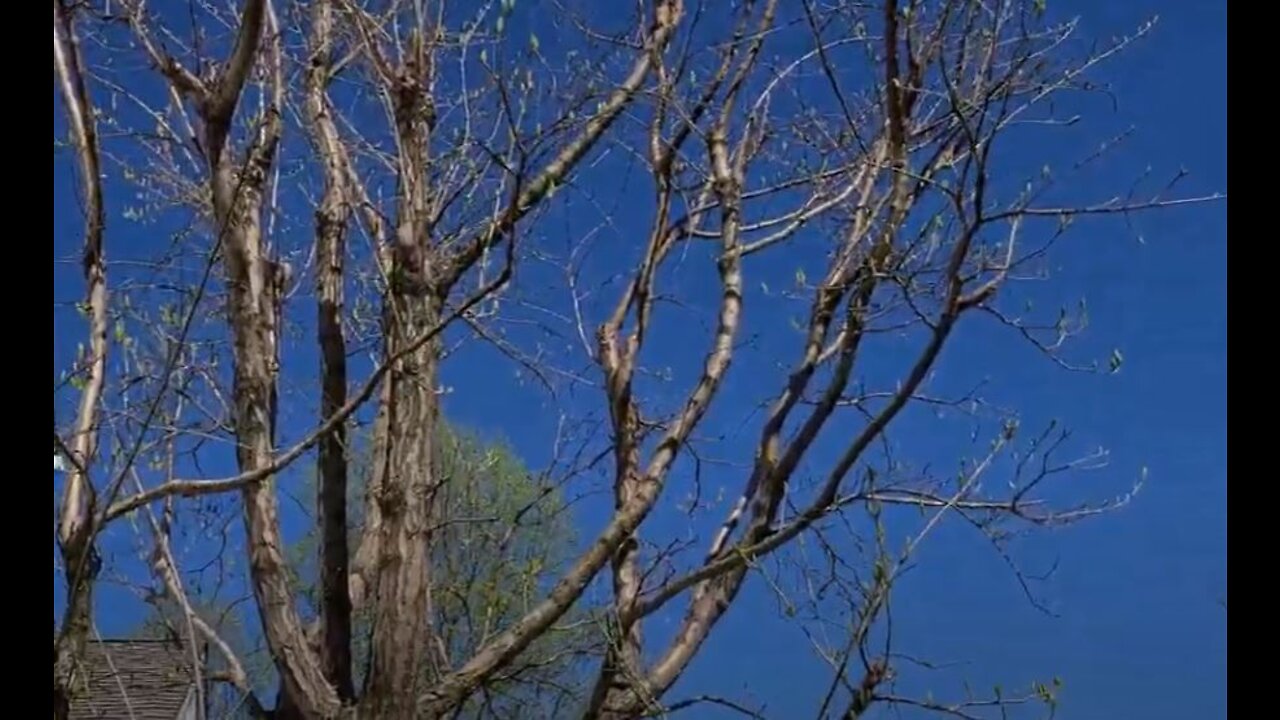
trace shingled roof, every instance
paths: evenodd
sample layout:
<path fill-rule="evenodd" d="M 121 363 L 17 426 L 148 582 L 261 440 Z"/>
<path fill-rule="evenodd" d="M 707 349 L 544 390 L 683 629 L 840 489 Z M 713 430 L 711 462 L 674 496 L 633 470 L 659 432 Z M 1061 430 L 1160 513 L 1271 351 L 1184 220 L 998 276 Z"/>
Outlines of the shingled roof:
<path fill-rule="evenodd" d="M 191 654 L 176 642 L 169 640 L 105 640 L 91 642 L 87 650 L 80 686 L 76 688 L 69 720 L 178 720 L 189 698 L 194 703 L 194 679 Z"/>

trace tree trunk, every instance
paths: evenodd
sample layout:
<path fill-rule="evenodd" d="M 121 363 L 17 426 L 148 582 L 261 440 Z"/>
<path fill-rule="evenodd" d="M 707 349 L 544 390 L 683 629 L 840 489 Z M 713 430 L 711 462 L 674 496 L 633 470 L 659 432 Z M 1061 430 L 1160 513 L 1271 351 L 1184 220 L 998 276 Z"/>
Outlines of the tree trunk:
<path fill-rule="evenodd" d="M 429 555 L 434 499 L 438 486 L 435 445 L 438 408 L 436 388 L 439 344 L 431 341 L 402 360 L 390 375 L 386 427 L 388 436 L 384 473 L 375 498 L 380 514 L 378 527 L 365 530 L 378 533 L 378 557 L 372 601 L 373 623 L 370 664 L 361 715 L 376 718 L 413 718 L 424 681 L 434 679 L 439 669 L 431 666 L 429 655 L 433 640 Z M 394 354 L 440 322 L 440 302 L 436 297 L 421 292 L 418 282 L 393 285 L 386 315 L 389 352 Z"/>
<path fill-rule="evenodd" d="M 632 688 L 634 682 L 643 676 L 642 640 L 640 622 L 632 617 L 632 607 L 639 597 L 642 577 L 639 565 L 639 542 L 633 533 L 618 547 L 611 561 L 614 612 L 606 654 L 588 706 L 593 710 L 603 707 L 611 698 Z M 637 501 L 640 479 L 638 438 L 640 429 L 638 413 L 631 400 L 631 385 L 628 378 L 614 393 L 617 398 L 610 406 L 613 415 L 615 451 L 615 512 L 620 512 Z M 621 381 L 621 377 L 614 374 L 609 377 L 611 382 Z"/>
<path fill-rule="evenodd" d="M 55 69 L 77 161 L 83 192 L 85 227 L 83 266 L 89 318 L 89 346 L 82 377 L 84 382 L 79 400 L 74 435 L 70 442 L 70 467 L 59 506 L 58 542 L 67 584 L 67 603 L 60 632 L 54 636 L 54 718 L 67 717 L 75 688 L 78 663 L 83 659 L 91 629 L 94 585 L 101 565 L 95 546 L 97 497 L 88 472 L 96 457 L 100 399 L 104 388 L 108 342 L 108 318 L 106 276 L 103 243 L 105 220 L 99 149 L 93 105 L 86 86 L 79 45 L 73 26 L 72 9 L 61 0 L 55 0 L 53 7 Z"/>
<path fill-rule="evenodd" d="M 313 137 L 324 165 L 325 190 L 316 217 L 318 336 L 321 358 L 321 420 L 334 416 L 347 401 L 347 370 L 343 320 L 345 235 L 350 215 L 344 165 L 337 128 L 330 113 L 327 91 L 331 69 L 332 6 L 328 0 L 319 0 L 312 5 L 311 47 L 312 57 L 306 78 L 307 106 Z M 347 437 L 345 423 L 318 441 L 318 469 L 317 516 L 321 532 L 320 555 L 320 636 L 321 658 L 325 676 L 345 702 L 354 698 L 351 655 L 352 605 L 349 590 L 349 556 L 346 501 L 348 480 Z"/>
<path fill-rule="evenodd" d="M 238 183 L 225 163 L 215 172 L 214 199 L 220 232 L 226 235 L 225 263 L 228 277 L 231 327 L 234 341 L 234 406 L 238 464 L 242 472 L 268 467 L 274 461 L 274 437 L 277 407 L 278 330 L 276 323 L 281 278 L 279 267 L 265 256 L 258 212 L 261 206 L 261 187 L 271 158 L 257 157 L 247 161 Z M 259 482 L 246 485 L 242 492 L 249 549 L 250 575 L 268 645 L 280 668 L 284 690 L 308 715 L 322 717 L 337 711 L 337 695 L 326 681 L 294 607 L 280 532 L 274 477 Z"/>
<path fill-rule="evenodd" d="M 86 527 L 72 539 L 61 541 L 61 554 L 67 576 L 67 589 L 68 605 L 64 613 L 62 626 L 54 645 L 54 699 L 55 719 L 69 717 L 70 705 L 76 690 L 79 665 L 85 656 L 92 627 L 93 587 L 101 564 Z"/>

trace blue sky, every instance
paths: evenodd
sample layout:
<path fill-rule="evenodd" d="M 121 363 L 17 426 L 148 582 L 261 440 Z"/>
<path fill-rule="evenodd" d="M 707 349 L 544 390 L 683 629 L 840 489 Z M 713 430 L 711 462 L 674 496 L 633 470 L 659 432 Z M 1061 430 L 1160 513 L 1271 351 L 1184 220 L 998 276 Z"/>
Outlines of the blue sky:
<path fill-rule="evenodd" d="M 1220 203 L 1143 216 L 1129 226 L 1117 219 L 1091 222 L 1058 251 L 1051 283 L 1021 291 L 1045 306 L 1088 298 L 1091 326 L 1071 351 L 1076 360 L 1104 359 L 1118 348 L 1126 360 L 1117 375 L 1065 374 L 1004 331 L 978 321 L 967 324 L 942 361 L 939 384 L 957 389 L 988 378 L 991 398 L 1018 409 L 1025 427 L 1036 428 L 1053 417 L 1073 429 L 1078 447 L 1105 446 L 1112 454 L 1108 468 L 1070 479 L 1066 492 L 1104 498 L 1124 492 L 1146 467 L 1150 480 L 1123 511 L 1060 530 L 1038 533 L 1015 546 L 1030 570 L 1058 567 L 1037 594 L 1056 614 L 1051 618 L 1030 606 L 1000 557 L 964 527 L 946 525 L 931 539 L 895 597 L 894 632 L 900 650 L 959 667 L 927 675 L 912 669 L 903 689 L 930 688 L 938 698 L 955 697 L 964 678 L 979 690 L 997 683 L 1009 689 L 1057 676 L 1065 682 L 1059 718 L 1201 718 L 1226 716 L 1226 710 L 1226 452 L 1226 207 Z M 1093 106 L 1086 137 L 1091 144 L 1134 125 L 1136 132 L 1079 189 L 1104 193 L 1151 168 L 1157 179 L 1184 167 L 1191 172 L 1183 190 L 1192 196 L 1226 190 L 1226 5 L 1208 0 L 1120 3 L 1093 0 L 1060 10 L 1080 13 L 1085 36 L 1103 38 L 1130 32 L 1155 11 L 1162 15 L 1154 33 L 1104 70 L 1118 97 L 1118 113 L 1105 104 Z M 754 582 L 671 697 L 704 692 L 764 700 L 772 718 L 809 713 L 827 677 L 795 627 L 779 620 L 763 584 Z M 554 426 L 549 400 L 530 387 L 492 378 L 512 378 L 512 366 L 489 348 L 467 349 L 446 368 L 445 382 L 456 387 L 446 406 L 454 421 L 506 438 L 534 465 L 543 460 Z M 724 453 L 747 453 L 756 425 L 741 426 L 759 396 L 744 370 L 726 386 L 728 399 L 708 418 L 707 431 L 725 433 Z M 906 454 L 918 462 L 953 463 L 965 443 L 933 436 L 936 419 L 920 412 L 904 418 L 894 437 Z M 104 587 L 98 618 L 103 634 L 126 633 L 140 618 L 140 607 L 127 590 Z M 79 242 L 75 217 L 58 210 L 72 202 L 66 163 L 55 162 L 55 259 Z M 677 382 L 689 379 L 689 346 L 703 338 L 697 325 L 656 344 L 650 362 L 671 362 Z M 1025 148 L 1014 144 L 1011 162 L 1078 157 L 1087 144 Z M 78 328 L 55 307 L 55 379 Z M 155 251 L 142 232 L 132 228 L 108 239 L 124 255 Z M 55 265 L 55 302 L 78 294 L 74 265 Z M 282 434 L 296 436 L 313 423 L 314 407 L 301 405 L 282 419 Z M 681 514 L 666 511 L 655 517 L 654 534 L 681 534 Z M 585 531 L 598 526 L 603 503 L 590 497 L 578 511 Z M 113 558 L 136 569 L 131 538 L 112 539 Z M 744 353 L 744 366 L 769 372 L 776 355 Z M 785 284 L 795 268 L 788 265 L 759 271 L 771 284 Z M 733 495 L 742 478 L 724 471 L 708 481 Z M 292 357 L 305 368 L 315 358 L 304 334 Z M 580 390 L 561 402 L 587 408 L 597 397 Z M 611 199 L 622 222 L 630 215 L 616 184 Z M 288 533 L 300 531 L 299 514 L 285 501 Z M 231 470 L 224 456 L 202 469 L 211 476 Z M 532 270 L 526 282 L 553 284 L 556 278 Z M 311 320 L 307 306 L 297 309 L 304 332 Z M 310 383 L 308 368 L 286 382 Z M 129 201 L 123 195 L 111 199 L 117 209 Z M 562 213 L 567 233 L 574 214 Z M 55 607 L 62 590 L 55 576 Z M 55 133 L 63 126 L 55 106 Z"/>

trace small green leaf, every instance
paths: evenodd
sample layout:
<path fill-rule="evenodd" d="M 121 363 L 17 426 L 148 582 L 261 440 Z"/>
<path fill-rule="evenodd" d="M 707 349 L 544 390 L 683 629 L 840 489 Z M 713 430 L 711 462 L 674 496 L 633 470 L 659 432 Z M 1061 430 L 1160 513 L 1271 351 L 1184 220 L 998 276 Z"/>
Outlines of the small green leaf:
<path fill-rule="evenodd" d="M 1011 441 L 1017 433 L 1018 425 L 1018 420 L 1011 418 L 1005 420 L 1003 425 L 1002 432 L 1005 441 Z"/>
<path fill-rule="evenodd" d="M 1113 374 L 1119 371 L 1124 359 L 1120 349 L 1114 349 L 1109 359 L 1109 371 Z"/>

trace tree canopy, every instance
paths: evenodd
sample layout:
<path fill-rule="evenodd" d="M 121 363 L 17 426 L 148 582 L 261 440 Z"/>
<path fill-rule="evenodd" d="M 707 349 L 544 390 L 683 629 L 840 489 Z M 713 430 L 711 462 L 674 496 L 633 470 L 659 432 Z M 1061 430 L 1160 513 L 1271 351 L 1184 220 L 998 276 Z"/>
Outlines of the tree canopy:
<path fill-rule="evenodd" d="M 55 166 L 75 173 L 74 224 L 80 259 L 55 266 L 55 288 L 73 282 L 81 298 L 55 319 L 55 438 L 57 570 L 64 590 L 54 639 L 54 717 L 66 717 L 98 609 L 117 586 L 162 599 L 174 630 L 214 648 L 207 679 L 258 717 L 376 719 L 564 715 L 615 720 L 715 708 L 758 716 L 760 707 L 683 686 L 736 611 L 749 617 L 733 631 L 760 645 L 771 607 L 810 641 L 825 675 L 805 702 L 820 717 L 860 718 L 877 707 L 968 716 L 1056 703 L 1054 683 L 945 700 L 895 690 L 912 665 L 895 646 L 893 603 L 924 542 L 953 525 L 977 532 L 1036 603 L 1011 541 L 1021 533 L 1078 522 L 1127 504 L 1142 477 L 1097 495 L 1058 481 L 1098 468 L 1107 454 L 1074 444 L 1069 428 L 1002 407 L 972 375 L 995 332 L 1068 372 L 1119 372 L 1124 355 L 1072 356 L 1089 315 L 1068 286 L 1044 283 L 1083 224 L 1221 199 L 1183 190 L 1185 176 L 1108 178 L 1105 191 L 1085 181 L 1117 143 L 1080 120 L 1112 102 L 1099 71 L 1152 30 L 1151 22 L 1103 45 L 1083 43 L 1080 23 L 1038 0 L 515 2 L 454 3 L 443 0 L 243 0 L 227 4 L 54 0 Z M 492 425 L 502 425 L 511 445 L 490 442 Z M 454 429 L 484 417 L 478 437 Z"/>

